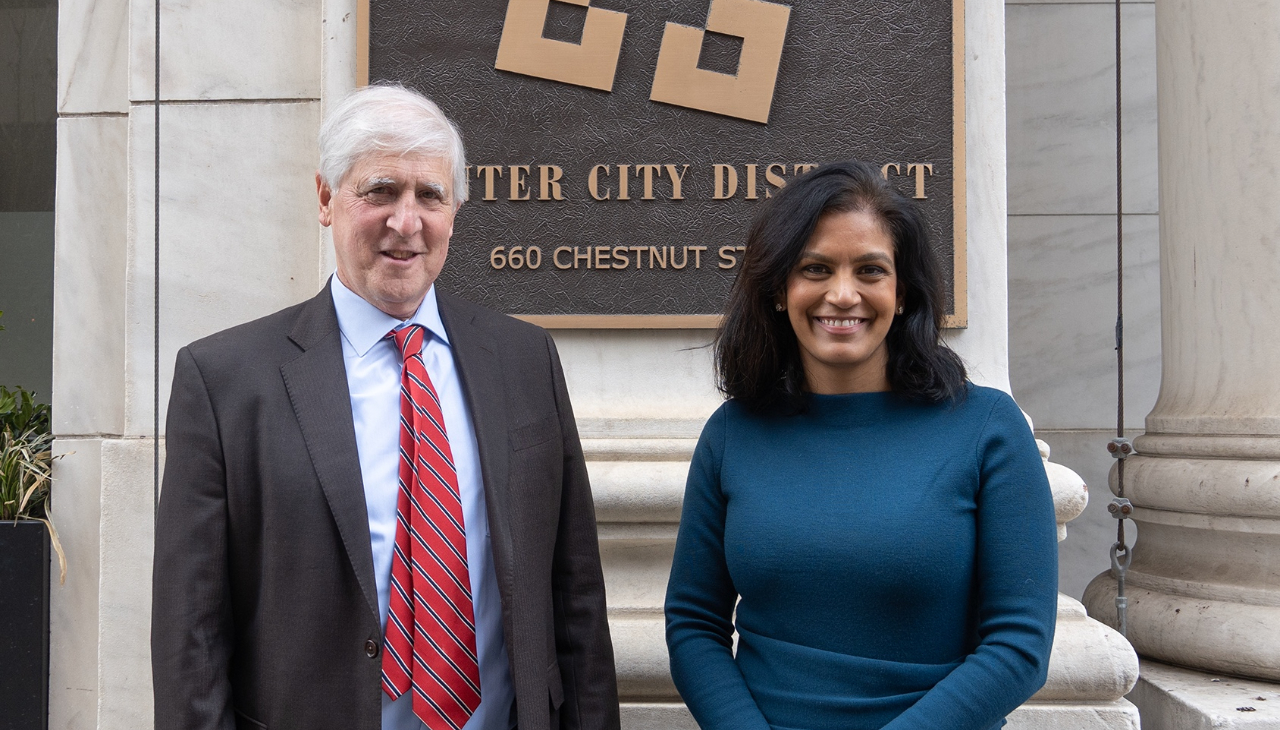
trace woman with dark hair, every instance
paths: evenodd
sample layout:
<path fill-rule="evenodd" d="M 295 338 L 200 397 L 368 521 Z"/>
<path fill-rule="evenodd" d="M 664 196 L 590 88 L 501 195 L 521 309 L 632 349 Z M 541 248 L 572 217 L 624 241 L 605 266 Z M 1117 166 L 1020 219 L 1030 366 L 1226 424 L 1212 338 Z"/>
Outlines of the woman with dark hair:
<path fill-rule="evenodd" d="M 1001 391 L 971 385 L 959 358 L 940 339 L 944 303 L 939 273 L 919 210 L 865 163 L 843 162 L 824 166 L 792 182 L 764 206 L 750 229 L 740 274 L 733 287 L 715 348 L 720 387 L 728 399 L 704 427 L 691 466 L 666 602 L 667 634 L 673 680 L 703 730 L 927 729 L 989 730 L 1044 684 L 1056 613 L 1056 532 L 1050 488 L 1033 437 L 1019 408 Z"/>

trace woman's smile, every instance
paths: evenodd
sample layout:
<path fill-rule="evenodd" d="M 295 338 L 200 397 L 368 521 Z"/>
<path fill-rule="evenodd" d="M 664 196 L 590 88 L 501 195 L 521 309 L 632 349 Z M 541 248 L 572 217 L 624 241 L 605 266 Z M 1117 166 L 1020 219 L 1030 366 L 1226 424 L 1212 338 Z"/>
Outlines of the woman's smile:
<path fill-rule="evenodd" d="M 851 334 L 859 330 L 868 320 L 865 318 L 846 318 L 824 317 L 814 317 L 813 319 L 826 330 L 834 335 Z"/>

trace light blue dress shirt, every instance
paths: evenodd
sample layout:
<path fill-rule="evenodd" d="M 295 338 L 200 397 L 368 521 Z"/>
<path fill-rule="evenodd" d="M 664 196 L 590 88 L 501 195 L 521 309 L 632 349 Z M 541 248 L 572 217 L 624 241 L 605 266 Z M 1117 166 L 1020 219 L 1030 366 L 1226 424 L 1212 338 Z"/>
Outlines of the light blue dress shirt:
<path fill-rule="evenodd" d="M 463 730 L 508 730 L 514 694 L 501 621 L 502 611 L 493 559 L 476 436 L 449 340 L 440 316 L 433 286 L 415 314 L 404 322 L 381 311 L 351 291 L 334 275 L 331 279 L 333 299 L 342 336 L 342 346 L 369 523 L 381 623 L 385 627 L 388 613 L 392 549 L 395 540 L 399 466 L 401 354 L 386 334 L 413 323 L 424 326 L 429 333 L 423 348 L 423 361 L 440 400 L 457 475 L 464 518 L 481 685 L 481 704 Z M 394 702 L 383 692 L 382 730 L 421 730 L 425 727 L 412 712 L 410 691 Z"/>

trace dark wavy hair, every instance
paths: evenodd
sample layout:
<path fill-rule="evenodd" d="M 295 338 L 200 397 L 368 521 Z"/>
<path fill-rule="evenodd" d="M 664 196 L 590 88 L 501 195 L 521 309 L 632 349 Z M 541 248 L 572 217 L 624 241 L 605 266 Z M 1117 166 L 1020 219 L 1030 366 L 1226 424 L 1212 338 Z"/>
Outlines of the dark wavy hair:
<path fill-rule="evenodd" d="M 858 160 L 826 164 L 794 180 L 763 205 L 749 229 L 740 273 L 731 288 L 724 317 L 714 343 L 719 390 L 758 413 L 792 414 L 804 411 L 806 386 L 797 338 L 786 313 L 775 311 L 775 303 L 785 295 L 786 283 L 822 215 L 833 212 L 868 212 L 880 220 L 891 235 L 903 313 L 894 317 L 886 338 L 888 356 L 887 377 L 892 391 L 910 398 L 934 402 L 955 401 L 964 398 L 966 373 L 962 360 L 939 339 L 944 315 L 943 283 L 938 263 L 930 246 L 922 213 L 914 203 L 891 187 L 876 168 Z"/>

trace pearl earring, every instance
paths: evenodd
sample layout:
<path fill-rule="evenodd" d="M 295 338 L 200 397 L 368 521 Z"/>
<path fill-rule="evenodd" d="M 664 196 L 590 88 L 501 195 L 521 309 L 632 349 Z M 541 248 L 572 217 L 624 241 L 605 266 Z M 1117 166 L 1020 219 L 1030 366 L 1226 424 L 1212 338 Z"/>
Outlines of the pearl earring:
<path fill-rule="evenodd" d="M 900 315 L 904 313 L 904 307 L 900 305 L 896 310 L 896 314 Z"/>
<path fill-rule="evenodd" d="M 775 306 L 775 311 L 781 312 L 785 310 L 785 305 L 781 303 L 776 303 Z"/>

